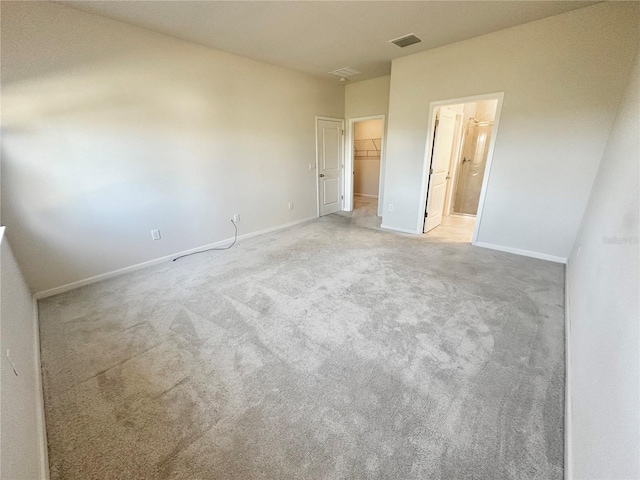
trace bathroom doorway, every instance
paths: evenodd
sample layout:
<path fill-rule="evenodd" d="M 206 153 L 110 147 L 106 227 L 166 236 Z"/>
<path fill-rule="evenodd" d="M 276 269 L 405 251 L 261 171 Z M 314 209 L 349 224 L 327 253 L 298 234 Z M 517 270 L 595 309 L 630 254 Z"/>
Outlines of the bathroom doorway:
<path fill-rule="evenodd" d="M 425 213 L 423 232 L 438 237 L 444 235 L 453 236 L 459 240 L 474 243 L 477 234 L 488 174 L 495 136 L 495 131 L 502 98 L 501 93 L 456 101 L 437 102 L 432 107 L 432 129 L 427 146 L 427 163 Z"/>

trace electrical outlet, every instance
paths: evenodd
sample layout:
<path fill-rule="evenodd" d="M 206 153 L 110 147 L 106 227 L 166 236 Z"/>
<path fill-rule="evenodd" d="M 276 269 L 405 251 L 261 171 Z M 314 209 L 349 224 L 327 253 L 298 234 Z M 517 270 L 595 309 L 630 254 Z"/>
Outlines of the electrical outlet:
<path fill-rule="evenodd" d="M 393 204 L 389 204 L 388 209 L 389 211 L 393 211 L 394 207 Z"/>
<path fill-rule="evenodd" d="M 294 208 L 293 202 L 289 202 L 288 205 L 288 209 L 291 210 Z"/>
<path fill-rule="evenodd" d="M 309 163 L 308 165 L 308 169 L 311 170 L 313 169 L 312 163 Z"/>
<path fill-rule="evenodd" d="M 159 230 L 156 229 L 151 231 L 151 235 L 153 240 L 159 240 L 161 239 L 161 235 Z"/>
<path fill-rule="evenodd" d="M 233 217 L 233 221 L 237 223 L 238 222 L 240 221 L 240 215 L 238 214 L 234 214 Z"/>

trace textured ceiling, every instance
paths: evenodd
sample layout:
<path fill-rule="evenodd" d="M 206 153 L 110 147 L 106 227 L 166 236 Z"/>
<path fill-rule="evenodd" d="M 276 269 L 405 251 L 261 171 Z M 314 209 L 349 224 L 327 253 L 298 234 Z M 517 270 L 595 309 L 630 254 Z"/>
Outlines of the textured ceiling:
<path fill-rule="evenodd" d="M 389 74 L 392 59 L 463 40 L 597 3 L 583 1 L 288 1 L 65 1 L 65 5 L 102 15 L 224 51 L 310 74 L 328 77 L 327 72 L 348 66 L 363 73 L 350 79 L 356 81 Z M 387 41 L 412 32 L 422 39 L 421 43 L 401 49 Z"/>

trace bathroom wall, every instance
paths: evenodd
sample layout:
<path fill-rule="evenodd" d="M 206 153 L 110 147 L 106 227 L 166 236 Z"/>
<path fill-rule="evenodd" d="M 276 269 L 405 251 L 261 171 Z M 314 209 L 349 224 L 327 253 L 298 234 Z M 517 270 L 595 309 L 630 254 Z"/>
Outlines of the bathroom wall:
<path fill-rule="evenodd" d="M 476 215 L 488 158 L 489 145 L 493 126 L 476 126 L 476 122 L 492 122 L 495 117 L 497 106 L 497 100 L 484 100 L 465 105 L 466 114 L 463 119 L 464 138 L 461 155 L 458 159 L 458 168 L 456 172 L 456 187 L 453 205 L 453 212 L 471 215 Z"/>
<path fill-rule="evenodd" d="M 383 135 L 383 124 L 382 120 L 371 120 L 354 123 L 354 145 L 357 147 L 362 146 L 368 150 L 364 151 L 361 150 L 354 155 L 354 193 L 370 197 L 378 197 L 379 190 L 380 170 L 380 150 L 376 155 L 374 151 L 369 149 L 381 146 L 380 140 Z M 372 139 L 376 140 L 374 145 Z"/>
<path fill-rule="evenodd" d="M 478 204 L 480 195 L 488 157 L 488 153 L 492 130 L 492 126 L 480 125 L 475 125 L 472 123 L 465 126 L 464 144 L 462 150 L 462 159 L 459 165 L 456 191 L 454 201 L 454 212 L 471 215 L 477 215 Z"/>
<path fill-rule="evenodd" d="M 473 115 L 472 115 L 478 122 L 493 121 L 495 117 L 497 106 L 497 100 L 486 100 L 482 101 L 475 102 L 475 111 Z"/>

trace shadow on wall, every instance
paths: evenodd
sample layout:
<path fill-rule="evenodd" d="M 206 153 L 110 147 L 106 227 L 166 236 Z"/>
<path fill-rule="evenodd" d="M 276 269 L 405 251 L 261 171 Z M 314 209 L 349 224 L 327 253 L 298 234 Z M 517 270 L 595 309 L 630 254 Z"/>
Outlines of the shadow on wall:
<path fill-rule="evenodd" d="M 315 178 L 306 166 L 314 155 L 313 115 L 343 110 L 339 87 L 281 69 L 165 38 L 157 47 L 109 61 L 88 62 L 65 71 L 46 72 L 33 78 L 3 83 L 2 122 L 2 218 L 32 290 L 41 291 L 234 236 L 228 219 L 235 213 L 242 214 L 241 234 L 313 216 L 315 212 Z M 150 230 L 161 229 L 162 242 L 151 242 Z M 296 210 L 286 208 L 289 200 L 295 203 Z"/>
<path fill-rule="evenodd" d="M 10 227 L 8 234 L 25 248 L 20 248 L 23 257 L 28 250 L 56 252 L 82 250 L 85 241 L 114 256 L 127 258 L 129 249 L 127 242 L 112 242 L 113 233 L 134 230 L 143 221 L 153 225 L 169 223 L 203 210 L 210 220 L 220 216 L 216 202 L 206 202 L 209 190 L 232 196 L 228 183 L 216 173 L 233 166 L 229 153 L 215 144 L 233 137 L 234 114 L 228 105 L 216 105 L 207 94 L 207 79 L 212 72 L 191 70 L 186 81 L 184 67 L 169 77 L 162 63 L 152 69 L 133 58 L 114 65 L 93 65 L 74 70 L 72 75 L 60 75 L 3 86 L 2 124 L 3 136 L 3 219 Z M 234 82 L 225 82 L 220 88 L 228 89 L 230 95 L 240 95 Z M 73 265 L 74 255 L 56 259 Z M 165 64 L 180 65 L 180 58 L 175 56 Z M 198 206 L 201 201 L 209 204 L 205 210 Z M 265 123 L 262 136 L 271 124 Z M 98 259 L 82 259 L 90 263 Z"/>

